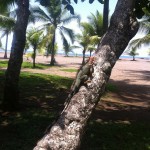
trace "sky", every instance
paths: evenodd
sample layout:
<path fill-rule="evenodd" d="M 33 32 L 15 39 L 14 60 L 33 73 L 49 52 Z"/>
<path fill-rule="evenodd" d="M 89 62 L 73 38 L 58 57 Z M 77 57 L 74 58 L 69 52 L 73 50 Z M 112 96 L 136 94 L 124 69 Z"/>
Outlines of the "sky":
<path fill-rule="evenodd" d="M 81 0 L 79 0 L 77 5 L 73 1 L 72 5 L 74 8 L 75 13 L 80 14 L 81 18 L 81 22 L 86 22 L 88 21 L 87 16 L 90 16 L 92 12 L 94 15 L 97 10 L 102 13 L 103 13 L 103 5 L 98 2 L 98 0 L 93 0 L 95 1 L 91 4 L 90 5 L 88 0 L 84 1 L 86 2 L 81 2 Z M 118 0 L 110 0 L 109 7 L 109 16 L 111 16 L 114 11 L 117 1 Z M 76 22 L 73 22 L 66 27 L 73 27 L 73 28 L 76 33 L 80 33 L 80 30 Z M 142 46 L 140 50 L 138 50 L 138 53 L 142 56 L 148 55 L 147 54 L 147 49 L 149 48 Z M 11 47 L 12 36 L 13 35 L 9 36 L 9 40 L 8 49 L 12 48 Z M 75 50 L 76 52 L 74 53 L 82 53 L 81 49 L 77 49 Z M 5 38 L 2 39 L 3 49 L 5 46 Z M 133 38 L 135 38 L 143 36 L 144 35 L 140 33 L 139 35 L 138 33 L 136 37 Z M 57 43 L 61 43 L 61 39 L 59 37 L 55 40 L 60 42 Z M 61 53 L 62 46 L 59 47 Z M 33 1 L 32 4 L 34 4 L 34 0 L 31 1 Z"/>
<path fill-rule="evenodd" d="M 93 0 L 95 1 L 91 4 L 90 5 L 88 0 L 87 0 L 84 2 L 79 1 L 78 4 L 73 3 L 74 11 L 77 13 L 79 13 L 83 22 L 86 21 L 87 21 L 87 16 L 88 16 L 92 13 L 94 13 L 95 15 L 96 10 L 97 10 L 102 13 L 103 13 L 103 6 L 102 4 L 97 1 L 99 0 Z M 114 11 L 117 1 L 118 0 L 110 0 L 109 9 L 109 14 L 112 14 Z"/>

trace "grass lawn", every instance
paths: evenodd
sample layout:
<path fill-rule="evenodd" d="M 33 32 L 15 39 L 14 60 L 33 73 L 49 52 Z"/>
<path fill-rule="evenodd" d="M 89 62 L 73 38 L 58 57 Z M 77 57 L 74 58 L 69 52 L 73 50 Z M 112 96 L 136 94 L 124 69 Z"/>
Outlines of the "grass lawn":
<path fill-rule="evenodd" d="M 73 80 L 69 78 L 40 74 L 36 74 L 25 72 L 21 73 L 20 84 L 21 110 L 17 112 L 3 112 L 0 110 L 1 115 L 0 118 L 0 150 L 32 150 L 36 143 L 43 135 L 46 128 L 55 118 L 59 112 L 63 109 L 63 105 L 64 101 L 67 96 L 69 90 L 68 90 Z M 134 122 L 130 121 L 130 123 L 118 123 L 111 120 L 106 122 L 102 121 L 97 121 L 91 118 L 91 119 L 86 129 L 86 132 L 81 145 L 81 150 L 150 150 L 150 122 Z M 0 86 L 1 84 L 0 93 L 0 101 L 2 101 L 2 97 L 4 84 L 4 72 L 0 70 Z M 116 87 L 110 85 L 106 88 L 109 90 L 116 90 Z"/>
<path fill-rule="evenodd" d="M 77 72 L 77 69 L 73 69 L 69 68 L 71 69 L 61 69 L 61 71 L 70 72 Z"/>
<path fill-rule="evenodd" d="M 46 64 L 36 63 L 36 64 L 35 68 L 38 69 L 46 69 L 52 66 L 48 65 L 50 64 Z M 22 68 L 32 68 L 33 70 L 33 64 L 30 62 L 23 62 L 22 64 Z M 7 60 L 5 61 L 0 61 L 0 68 L 6 68 L 7 67 L 8 61 Z"/>

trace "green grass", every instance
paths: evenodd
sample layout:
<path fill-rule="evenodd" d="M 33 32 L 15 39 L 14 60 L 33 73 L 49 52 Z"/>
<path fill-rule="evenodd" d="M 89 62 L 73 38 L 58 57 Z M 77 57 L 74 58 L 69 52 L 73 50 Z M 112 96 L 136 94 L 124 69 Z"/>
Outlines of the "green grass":
<path fill-rule="evenodd" d="M 117 86 L 110 83 L 109 82 L 106 86 L 106 93 L 108 91 L 113 92 L 117 92 L 118 90 Z"/>
<path fill-rule="evenodd" d="M 64 101 L 68 94 L 67 92 L 71 85 L 73 80 L 69 78 L 39 74 L 25 73 L 21 73 L 20 82 L 20 87 L 21 107 L 21 111 L 12 113 L 10 112 L 6 112 L 4 113 L 0 110 L 1 115 L 0 120 L 0 150 L 29 150 L 33 148 L 38 140 L 42 137 L 47 126 L 53 121 L 64 106 Z M 0 86 L 1 84 L 0 93 L 0 100 L 2 100 L 3 89 L 4 85 L 4 72 L 0 70 Z"/>
<path fill-rule="evenodd" d="M 131 122 L 130 124 L 111 122 L 113 121 L 105 122 L 101 122 L 91 121 L 88 126 L 87 129 L 86 133 L 82 141 L 81 150 L 150 150 L 150 122 Z"/>
<path fill-rule="evenodd" d="M 50 67 L 52 67 L 48 64 L 43 64 L 37 63 L 35 67 L 37 69 L 46 69 Z M 33 64 L 30 62 L 23 62 L 22 64 L 22 68 L 29 68 L 33 69 Z M 0 61 L 0 68 L 6 68 L 8 63 L 8 61 Z"/>
<path fill-rule="evenodd" d="M 35 68 L 40 69 L 46 69 L 50 67 L 50 65 L 48 64 L 44 64 L 36 63 L 36 64 Z M 29 62 L 23 62 L 22 67 L 23 68 L 32 68 L 33 70 L 33 64 Z"/>
<path fill-rule="evenodd" d="M 61 69 L 61 71 L 70 72 L 77 72 L 77 69 Z"/>
<path fill-rule="evenodd" d="M 15 112 L 3 112 L 0 110 L 1 115 L 0 120 L 0 150 L 31 150 L 35 146 L 37 141 L 42 137 L 47 126 L 52 123 L 58 114 L 63 108 L 64 101 L 68 94 L 68 90 L 73 80 L 69 78 L 40 74 L 34 74 L 26 72 L 22 72 L 20 79 L 20 87 L 21 107 L 21 111 Z M 138 121 L 133 121 L 131 120 L 128 124 L 123 122 L 119 123 L 111 120 L 111 118 L 106 122 L 102 121 L 97 123 L 95 116 L 89 123 L 86 129 L 86 132 L 82 141 L 81 146 L 81 150 L 150 150 L 150 122 Z M 1 84 L 0 93 L 0 100 L 2 100 L 3 89 L 4 85 L 4 72 L 0 70 L 0 86 Z M 107 88 L 110 90 L 114 89 L 114 85 L 109 85 Z"/>
<path fill-rule="evenodd" d="M 0 68 L 7 67 L 8 61 L 0 61 Z"/>

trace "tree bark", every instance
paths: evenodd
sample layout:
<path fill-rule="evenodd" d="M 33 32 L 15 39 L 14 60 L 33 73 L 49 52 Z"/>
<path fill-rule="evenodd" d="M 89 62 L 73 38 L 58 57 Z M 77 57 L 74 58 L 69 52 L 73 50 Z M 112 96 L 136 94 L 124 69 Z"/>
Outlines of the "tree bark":
<path fill-rule="evenodd" d="M 104 2 L 103 15 L 103 33 L 105 33 L 106 32 L 108 28 L 108 24 L 109 12 L 109 0 L 105 0 Z"/>
<path fill-rule="evenodd" d="M 19 78 L 21 67 L 22 62 L 23 58 L 23 53 L 25 45 L 26 37 L 26 30 L 28 22 L 28 18 L 30 13 L 29 10 L 29 0 L 17 0 L 16 2 L 18 7 L 17 10 L 17 23 L 16 21 L 14 32 L 12 44 L 10 57 L 5 75 L 5 81 L 4 94 L 3 105 L 5 109 L 16 109 L 17 105 L 18 107 L 19 95 L 19 87 L 18 89 Z"/>
<path fill-rule="evenodd" d="M 52 65 L 53 66 L 55 62 L 55 56 L 54 58 L 55 54 L 55 36 L 56 32 L 55 34 L 56 30 L 56 27 L 55 29 L 53 37 L 52 46 L 51 56 L 51 60 L 50 65 Z"/>
<path fill-rule="evenodd" d="M 4 59 L 7 59 L 7 51 L 8 39 L 8 34 L 9 36 L 8 30 L 6 34 L 6 39 L 5 50 Z"/>
<path fill-rule="evenodd" d="M 35 64 L 36 52 L 36 48 L 37 50 L 36 46 L 34 46 L 33 53 L 33 68 L 35 68 Z"/>
<path fill-rule="evenodd" d="M 86 64 L 85 63 L 85 54 L 86 50 L 84 48 L 83 53 L 82 65 Z"/>
<path fill-rule="evenodd" d="M 95 60 L 93 77 L 91 82 L 86 86 L 81 86 L 78 92 L 72 97 L 70 102 L 65 107 L 60 116 L 56 122 L 51 128 L 49 132 L 38 142 L 34 150 L 46 150 L 50 149 L 55 150 L 74 150 L 79 148 L 80 144 L 81 138 L 83 134 L 87 121 L 91 115 L 92 112 L 98 102 L 104 91 L 109 78 L 113 67 L 133 36 L 137 33 L 139 27 L 136 19 L 133 13 L 134 4 L 135 0 L 118 0 L 118 2 L 114 13 L 111 19 L 110 26 L 106 33 L 103 37 L 97 50 L 95 54 Z"/>

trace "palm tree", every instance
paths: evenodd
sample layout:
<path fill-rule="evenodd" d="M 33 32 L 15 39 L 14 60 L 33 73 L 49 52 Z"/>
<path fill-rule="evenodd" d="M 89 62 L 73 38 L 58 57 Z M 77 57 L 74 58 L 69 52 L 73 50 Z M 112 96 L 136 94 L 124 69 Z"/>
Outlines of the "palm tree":
<path fill-rule="evenodd" d="M 92 45 L 88 47 L 88 51 L 90 52 L 90 58 L 91 56 L 93 51 L 95 51 L 97 49 L 93 46 L 95 45 Z"/>
<path fill-rule="evenodd" d="M 103 13 L 103 33 L 105 33 L 108 28 L 108 24 L 109 14 L 109 0 L 104 0 L 104 4 Z"/>
<path fill-rule="evenodd" d="M 91 30 L 91 34 L 90 32 L 91 36 L 97 35 L 98 37 L 102 37 L 103 33 L 103 17 L 98 10 L 97 12 L 96 10 L 96 14 L 91 13 L 90 17 L 89 15 L 88 17 L 88 21 L 91 27 L 90 26 Z"/>
<path fill-rule="evenodd" d="M 36 51 L 41 49 L 43 45 L 42 41 L 43 43 L 43 36 L 44 38 L 43 31 L 42 30 L 34 29 L 36 28 L 31 28 L 27 33 L 27 43 L 32 46 L 33 50 L 33 56 L 32 54 L 33 62 L 33 68 L 35 68 L 35 61 L 36 55 Z"/>
<path fill-rule="evenodd" d="M 19 81 L 19 77 L 22 63 L 23 57 L 23 53 L 25 45 L 26 37 L 26 30 L 28 22 L 29 14 L 30 14 L 29 9 L 29 0 L 3 0 L 5 1 L 1 2 L 0 9 L 7 10 L 3 8 L 11 4 L 16 3 L 17 9 L 16 13 L 17 17 L 17 19 L 14 28 L 13 40 L 12 43 L 10 57 L 5 75 L 5 79 L 4 94 L 3 104 L 4 108 L 11 109 L 15 109 L 18 107 L 19 97 L 19 86 L 18 88 Z"/>
<path fill-rule="evenodd" d="M 63 47 L 65 54 L 66 57 L 70 56 L 68 54 L 69 52 L 73 52 L 74 54 L 73 49 L 79 48 L 81 47 L 74 45 L 69 44 L 71 43 L 67 43 L 64 39 L 63 44 L 64 46 Z"/>
<path fill-rule="evenodd" d="M 0 13 L 0 30 L 2 33 L 1 37 L 2 39 L 5 35 L 6 36 L 5 49 L 5 51 L 4 58 L 7 59 L 7 52 L 8 38 L 9 34 L 13 31 L 15 25 L 15 21 L 14 17 L 16 16 L 12 15 L 14 16 L 11 16 L 13 13 L 14 15 L 15 10 L 10 12 L 9 10 L 9 6 L 8 9 L 7 9 L 4 11 Z"/>
<path fill-rule="evenodd" d="M 135 56 L 139 54 L 137 53 L 135 48 L 131 47 L 133 48 L 131 50 L 128 54 L 134 58 L 131 60 L 135 61 Z"/>
<path fill-rule="evenodd" d="M 54 31 L 54 26 L 52 25 L 42 25 L 42 28 L 40 29 L 44 30 L 42 31 L 46 33 L 43 38 L 43 42 L 44 46 L 46 49 L 46 56 L 50 56 L 48 55 L 52 53 L 52 42 Z M 54 50 L 55 48 L 54 53 L 55 55 L 56 52 L 56 48 L 57 50 L 56 46 L 57 48 L 56 43 L 54 47 L 55 47 Z"/>
<path fill-rule="evenodd" d="M 81 23 L 82 31 L 82 33 L 77 35 L 76 38 L 77 36 L 77 40 L 81 47 L 79 48 L 82 48 L 83 57 L 82 62 L 83 65 L 85 62 L 85 52 L 90 48 L 91 50 L 91 46 L 93 50 L 94 49 L 96 44 L 99 44 L 96 42 L 99 42 L 100 37 L 96 36 L 98 35 L 93 35 L 94 29 L 91 25 L 91 24 L 84 22 L 85 23 Z"/>
<path fill-rule="evenodd" d="M 147 13 L 148 16 L 144 20 L 140 22 L 140 25 L 139 32 L 146 32 L 146 35 L 144 37 L 135 39 L 130 42 L 129 47 L 129 48 L 132 47 L 136 49 L 140 47 L 142 44 L 147 45 L 150 43 L 150 25 L 149 21 L 150 17 L 150 13 Z"/>
<path fill-rule="evenodd" d="M 67 11 L 66 10 L 62 8 L 60 0 L 51 0 L 49 5 L 48 6 L 44 8 L 45 7 L 34 7 L 32 10 L 34 15 L 36 19 L 43 21 L 46 21 L 45 26 L 53 25 L 54 30 L 52 42 L 51 59 L 50 65 L 54 65 L 54 59 L 55 61 L 54 54 L 54 46 L 56 42 L 55 40 L 56 36 L 56 31 L 58 31 L 63 41 L 67 41 L 67 40 L 66 36 L 70 38 L 71 42 L 75 41 L 74 40 L 74 35 L 73 30 L 64 26 L 66 24 L 67 24 L 73 20 L 75 20 L 79 19 L 79 16 L 75 15 L 67 15 Z"/>

